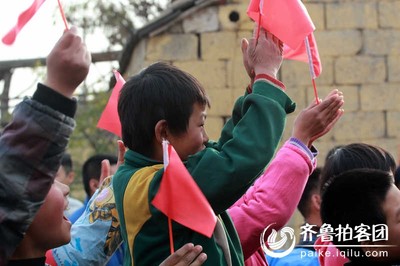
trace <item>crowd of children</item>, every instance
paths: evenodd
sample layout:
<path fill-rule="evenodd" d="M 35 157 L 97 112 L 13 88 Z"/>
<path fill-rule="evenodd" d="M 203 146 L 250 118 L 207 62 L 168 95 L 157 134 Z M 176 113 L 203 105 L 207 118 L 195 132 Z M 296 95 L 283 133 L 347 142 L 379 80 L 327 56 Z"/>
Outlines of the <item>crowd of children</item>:
<path fill-rule="evenodd" d="M 294 111 L 295 104 L 285 92 L 285 85 L 276 78 L 282 62 L 282 42 L 262 29 L 257 37 L 242 40 L 243 65 L 251 83 L 237 100 L 218 140 L 210 140 L 204 128 L 210 103 L 205 88 L 190 74 L 168 63 L 157 61 L 127 80 L 119 95 L 118 112 L 122 129 L 122 140 L 118 144 L 120 159 L 112 158 L 117 172 L 101 160 L 112 157 L 93 158 L 84 166 L 87 200 L 74 219 L 73 225 L 64 215 L 68 202 L 69 187 L 55 179 L 75 124 L 76 100 L 72 97 L 75 90 L 88 74 L 91 57 L 74 27 L 64 33 L 47 58 L 47 76 L 31 98 L 27 98 L 15 109 L 12 120 L 0 137 L 0 164 L 3 171 L 0 175 L 0 265 L 108 265 L 224 265 L 231 266 L 249 265 L 260 266 L 268 264 L 259 236 L 282 228 L 289 220 L 297 206 L 304 216 L 306 223 L 316 223 L 320 235 L 314 247 L 321 252 L 346 252 L 346 257 L 318 257 L 320 265 L 390 265 L 398 263 L 400 251 L 398 220 L 400 191 L 394 184 L 395 163 L 392 156 L 381 148 L 360 143 L 337 147 L 327 157 L 320 176 L 315 172 L 317 152 L 313 142 L 330 131 L 343 114 L 343 93 L 335 89 L 322 100 L 312 103 L 298 114 L 294 122 L 291 137 L 278 149 L 286 123 L 286 115 Z M 162 144 L 165 140 L 171 144 L 209 203 L 216 217 L 216 225 L 211 237 L 205 236 L 174 221 L 170 224 L 168 217 L 151 203 L 159 190 L 164 172 Z M 353 238 L 350 246 L 337 235 L 328 234 L 327 223 L 336 228 L 346 224 L 355 227 L 363 225 L 369 228 L 380 225 L 387 229 L 387 237 L 377 241 Z M 122 261 L 112 264 L 110 260 L 115 252 L 122 249 Z M 283 260 L 268 260 L 275 265 L 286 265 Z M 171 238 L 175 251 L 170 252 Z"/>

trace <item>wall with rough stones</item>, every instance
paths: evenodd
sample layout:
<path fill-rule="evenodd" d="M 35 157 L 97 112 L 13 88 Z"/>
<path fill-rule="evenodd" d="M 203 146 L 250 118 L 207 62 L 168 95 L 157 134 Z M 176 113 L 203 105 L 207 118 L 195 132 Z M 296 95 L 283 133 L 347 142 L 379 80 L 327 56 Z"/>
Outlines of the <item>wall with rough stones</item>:
<path fill-rule="evenodd" d="M 322 99 L 331 89 L 337 88 L 345 93 L 345 114 L 332 131 L 315 143 L 320 153 L 319 165 L 323 164 L 324 156 L 333 146 L 355 142 L 365 142 L 381 146 L 391 152 L 397 161 L 400 132 L 400 108 L 398 104 L 400 97 L 400 2 L 396 0 L 309 0 L 304 2 L 316 27 L 315 35 L 319 49 L 323 68 L 322 74 L 316 80 L 319 95 Z M 250 36 L 254 25 L 246 13 L 248 0 L 236 0 L 223 5 L 207 7 L 180 21 L 156 36 L 142 40 L 136 48 L 126 76 L 130 76 L 145 66 L 157 60 L 166 60 L 196 76 L 205 87 L 212 101 L 212 107 L 209 111 L 206 127 L 211 138 L 216 140 L 224 123 L 229 116 L 235 99 L 242 94 L 249 80 L 243 68 L 240 46 L 241 38 Z M 283 140 L 290 138 L 291 128 L 296 114 L 313 100 L 314 95 L 307 64 L 285 59 L 278 77 L 286 84 L 288 94 L 298 103 L 297 112 L 288 116 L 287 125 Z"/>

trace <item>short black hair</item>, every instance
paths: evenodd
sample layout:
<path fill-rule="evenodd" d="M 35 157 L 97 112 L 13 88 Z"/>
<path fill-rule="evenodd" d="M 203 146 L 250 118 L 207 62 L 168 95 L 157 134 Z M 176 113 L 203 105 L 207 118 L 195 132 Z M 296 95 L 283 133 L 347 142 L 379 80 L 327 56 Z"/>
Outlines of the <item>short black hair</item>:
<path fill-rule="evenodd" d="M 396 166 L 395 160 L 391 154 L 382 148 L 380 147 L 364 143 L 353 143 L 348 145 L 344 145 L 336 148 L 331 152 L 330 152 L 326 159 L 325 164 L 321 172 L 321 186 L 322 192 L 327 182 L 333 177 L 345 171 L 358 168 L 362 168 L 377 169 L 394 173 Z"/>
<path fill-rule="evenodd" d="M 64 153 L 61 160 L 61 165 L 64 169 L 66 173 L 67 174 L 73 171 L 73 163 L 71 157 L 72 156 L 68 153 Z"/>
<path fill-rule="evenodd" d="M 121 123 L 122 131 L 122 138 L 125 145 L 130 149 L 149 157 L 153 155 L 153 143 L 155 136 L 155 126 L 159 120 L 166 120 L 169 129 L 175 134 L 180 134 L 186 132 L 190 117 L 193 111 L 194 103 L 211 106 L 204 89 L 194 77 L 188 73 L 183 71 L 172 65 L 164 62 L 157 62 L 146 68 L 126 82 L 120 92 L 118 103 L 118 112 Z"/>
<path fill-rule="evenodd" d="M 110 164 L 112 165 L 117 164 L 118 159 L 117 156 L 108 154 L 99 154 L 92 156 L 86 160 L 82 167 L 82 179 L 85 191 L 87 196 L 91 196 L 90 193 L 90 187 L 89 183 L 90 179 L 94 179 L 99 180 L 101 173 L 101 162 L 106 159 L 109 160 Z"/>
<path fill-rule="evenodd" d="M 394 173 L 395 184 L 400 190 L 400 167 L 397 167 Z"/>
<path fill-rule="evenodd" d="M 307 182 L 297 207 L 300 213 L 301 213 L 304 218 L 308 217 L 310 213 L 310 206 L 311 196 L 314 194 L 319 194 L 320 186 L 320 178 L 321 168 L 316 168 L 311 174 L 308 178 Z"/>
<path fill-rule="evenodd" d="M 393 176 L 391 172 L 374 169 L 353 169 L 342 173 L 332 178 L 322 194 L 321 211 L 321 216 L 323 223 L 331 225 L 335 229 L 348 224 L 352 229 L 362 224 L 370 226 L 381 224 L 386 224 L 386 217 L 383 211 L 382 206 L 388 191 L 393 184 Z M 359 254 L 365 254 L 361 247 L 361 243 L 354 237 L 348 241 L 340 241 L 338 234 L 332 234 L 333 238 L 333 242 L 341 251 L 345 251 L 351 261 L 359 261 L 368 260 L 363 256 Z M 341 245 L 356 245 L 350 247 Z"/>

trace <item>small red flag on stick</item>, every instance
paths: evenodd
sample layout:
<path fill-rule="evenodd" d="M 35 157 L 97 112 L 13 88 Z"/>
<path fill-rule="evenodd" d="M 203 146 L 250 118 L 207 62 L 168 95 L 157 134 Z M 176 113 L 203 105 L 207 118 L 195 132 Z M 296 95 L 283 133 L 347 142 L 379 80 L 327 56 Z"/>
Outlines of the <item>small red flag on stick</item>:
<path fill-rule="evenodd" d="M 321 62 L 313 33 L 315 27 L 303 3 L 299 0 L 251 0 L 246 13 L 257 23 L 259 27 L 261 26 L 267 31 L 271 33 L 284 43 L 283 58 L 288 59 L 297 60 L 309 63 L 315 97 L 317 102 L 319 102 L 315 81 L 315 78 L 319 76 L 322 70 Z M 258 29 L 256 39 L 259 35 L 259 28 Z"/>
<path fill-rule="evenodd" d="M 171 252 L 174 252 L 172 234 L 171 219 L 193 230 L 210 238 L 214 230 L 216 223 L 216 217 L 208 201 L 182 162 L 179 156 L 173 147 L 165 140 L 163 141 L 164 161 L 164 171 L 159 190 L 151 203 L 168 217 Z"/>

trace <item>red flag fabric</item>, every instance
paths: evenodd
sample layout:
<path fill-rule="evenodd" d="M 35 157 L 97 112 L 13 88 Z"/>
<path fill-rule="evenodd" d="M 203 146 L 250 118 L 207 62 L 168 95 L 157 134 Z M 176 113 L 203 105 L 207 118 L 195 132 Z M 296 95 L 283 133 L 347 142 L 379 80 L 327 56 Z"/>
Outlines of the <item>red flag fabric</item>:
<path fill-rule="evenodd" d="M 2 42 L 7 45 L 12 45 L 14 42 L 18 34 L 21 30 L 26 24 L 33 16 L 44 2 L 46 0 L 34 0 L 31 6 L 19 15 L 17 23 L 2 39 Z"/>
<path fill-rule="evenodd" d="M 251 0 L 251 1 L 248 7 L 247 13 L 256 23 L 260 24 L 260 19 L 262 27 L 280 39 L 284 44 L 284 48 L 283 57 L 286 59 L 296 60 L 306 62 L 313 65 L 313 66 L 310 70 L 314 72 L 313 79 L 319 76 L 322 70 L 322 66 L 313 32 L 315 27 L 303 3 L 299 0 Z M 310 49 L 310 58 L 307 56 L 307 46 L 305 42 L 307 37 Z M 312 63 L 310 63 L 310 59 L 312 59 Z"/>
<path fill-rule="evenodd" d="M 280 39 L 283 43 L 287 44 L 290 48 L 295 49 L 303 42 L 305 37 L 315 30 L 315 27 L 305 7 L 300 0 L 252 0 L 248 6 L 247 15 L 260 25 L 259 20 L 261 17 L 261 26 L 268 31 Z"/>
<path fill-rule="evenodd" d="M 151 203 L 158 209 L 171 219 L 189 228 L 210 238 L 214 230 L 216 223 L 216 217 L 206 198 L 185 167 L 176 151 L 170 144 L 166 142 L 164 151 L 164 172 L 159 190 Z"/>
<path fill-rule="evenodd" d="M 121 124 L 119 118 L 117 109 L 118 103 L 118 99 L 121 89 L 125 83 L 125 81 L 121 75 L 118 71 L 114 70 L 114 74 L 116 79 L 116 83 L 112 91 L 111 95 L 105 108 L 97 124 L 97 127 L 108 131 L 120 137 L 122 136 L 121 129 Z"/>
<path fill-rule="evenodd" d="M 310 50 L 310 54 L 312 61 L 312 68 L 309 70 L 313 71 L 313 73 L 312 77 L 315 78 L 319 76 L 321 74 L 322 70 L 322 66 L 321 61 L 319 55 L 318 49 L 315 38 L 313 33 L 312 33 L 306 37 L 308 40 Z M 294 50 L 289 47 L 286 45 L 284 45 L 283 52 L 283 58 L 288 59 L 300 61 L 304 62 L 309 63 L 309 58 L 307 54 L 307 48 L 305 40 L 298 48 Z"/>

